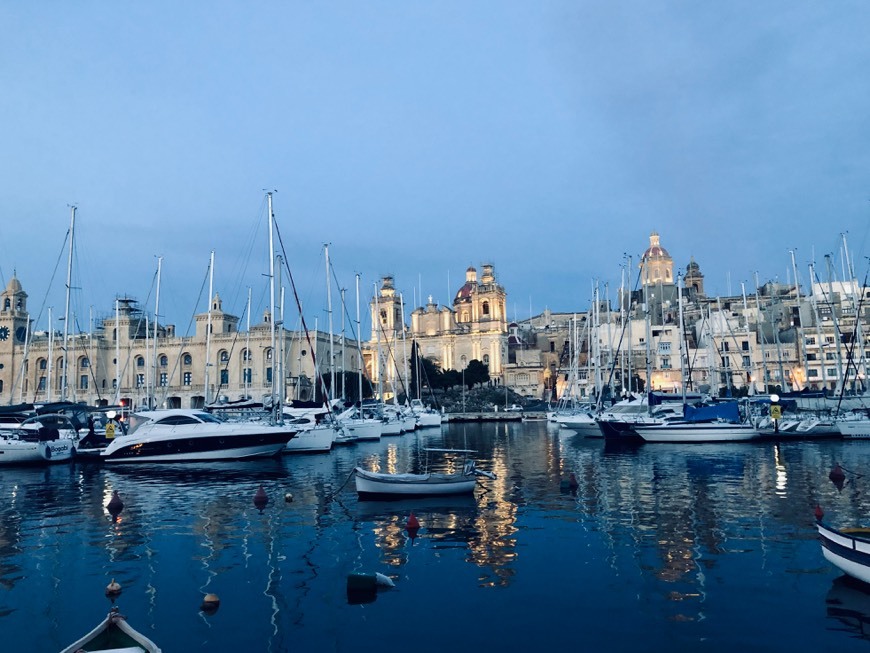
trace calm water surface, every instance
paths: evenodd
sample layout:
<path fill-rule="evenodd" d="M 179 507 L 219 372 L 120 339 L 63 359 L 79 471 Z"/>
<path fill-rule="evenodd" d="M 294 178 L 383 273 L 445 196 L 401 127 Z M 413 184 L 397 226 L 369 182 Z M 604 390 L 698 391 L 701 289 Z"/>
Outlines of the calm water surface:
<path fill-rule="evenodd" d="M 248 463 L 106 466 L 81 463 L 44 469 L 0 469 L 0 650 L 57 651 L 89 630 L 110 608 L 103 589 L 114 578 L 124 587 L 118 603 L 132 625 L 161 645 L 165 653 L 188 651 L 376 651 L 387 645 L 423 652 L 607 647 L 617 651 L 870 651 L 870 593 L 847 582 L 823 559 L 813 523 L 813 507 L 821 503 L 832 525 L 869 524 L 868 478 L 852 476 L 840 492 L 827 478 L 835 461 L 854 472 L 870 472 L 870 442 L 739 443 L 724 445 L 650 445 L 611 451 L 602 440 L 583 438 L 540 422 L 452 426 L 338 448 L 331 453 Z M 498 473 L 497 481 L 483 480 L 474 498 L 393 502 L 359 502 L 348 476 L 355 465 L 400 472 L 418 469 L 423 446 L 473 448 L 480 467 Z M 348 601 L 345 583 L 352 572 L 381 572 L 396 584 L 369 602 Z M 210 616 L 199 611 L 202 597 L 210 591 L 221 596 L 220 610 Z M 126 505 L 116 521 L 104 507 L 116 489 Z M 254 508 L 252 498 L 261 483 L 271 499 L 263 511 Z M 413 540 L 404 528 L 412 510 L 423 526 Z M 580 483 L 575 492 L 562 487 L 572 472 Z"/>

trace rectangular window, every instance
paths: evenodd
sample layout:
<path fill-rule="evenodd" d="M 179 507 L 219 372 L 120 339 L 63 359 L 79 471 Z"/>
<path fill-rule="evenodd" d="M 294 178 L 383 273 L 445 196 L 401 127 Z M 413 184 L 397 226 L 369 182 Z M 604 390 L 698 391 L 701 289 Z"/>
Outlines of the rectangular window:
<path fill-rule="evenodd" d="M 815 337 L 806 337 L 805 340 L 805 344 L 808 345 L 813 346 L 817 343 Z"/>
<path fill-rule="evenodd" d="M 160 374 L 160 378 L 159 383 L 161 387 L 166 387 L 168 384 L 168 374 L 164 372 L 163 372 L 161 373 Z"/>
<path fill-rule="evenodd" d="M 742 341 L 741 346 L 742 350 L 745 351 L 749 351 L 749 342 L 747 341 Z"/>
<path fill-rule="evenodd" d="M 190 372 L 184 372 L 183 375 L 183 385 L 186 386 L 191 386 L 192 384 L 192 373 Z"/>
<path fill-rule="evenodd" d="M 671 342 L 667 341 L 658 343 L 658 353 L 663 354 L 669 354 L 671 351 Z"/>
<path fill-rule="evenodd" d="M 825 356 L 825 360 L 836 360 L 836 353 L 834 352 L 826 352 Z"/>
<path fill-rule="evenodd" d="M 837 376 L 837 372 L 836 368 L 826 368 L 826 375 L 830 378 L 835 377 Z"/>
<path fill-rule="evenodd" d="M 229 381 L 229 373 L 227 369 L 221 369 L 220 372 L 220 384 L 223 385 L 228 385 Z"/>
<path fill-rule="evenodd" d="M 136 387 L 139 388 L 144 387 L 145 383 L 144 376 L 144 374 L 137 374 L 136 377 Z"/>
<path fill-rule="evenodd" d="M 243 371 L 243 383 L 247 383 L 250 384 L 252 380 L 252 372 L 251 368 L 245 368 Z"/>
<path fill-rule="evenodd" d="M 743 367 L 747 369 L 751 367 L 751 363 L 750 358 L 749 356 L 743 356 Z"/>
<path fill-rule="evenodd" d="M 41 391 L 45 391 L 46 387 L 46 377 L 42 376 L 40 378 L 39 376 L 38 387 L 38 391 L 43 392 Z"/>
<path fill-rule="evenodd" d="M 272 367 L 267 367 L 265 371 L 266 371 L 266 383 L 271 383 L 272 381 Z"/>
<path fill-rule="evenodd" d="M 819 371 L 815 369 L 809 369 L 808 372 L 808 377 L 811 378 L 817 378 L 819 375 Z"/>
<path fill-rule="evenodd" d="M 671 369 L 671 362 L 669 357 L 663 357 L 661 360 L 661 368 L 664 369 Z"/>
<path fill-rule="evenodd" d="M 806 358 L 809 361 L 814 361 L 818 360 L 817 354 L 815 353 L 807 353 Z"/>
<path fill-rule="evenodd" d="M 88 387 L 88 376 L 86 375 L 81 375 L 80 377 L 79 388 L 82 389 L 87 389 Z"/>

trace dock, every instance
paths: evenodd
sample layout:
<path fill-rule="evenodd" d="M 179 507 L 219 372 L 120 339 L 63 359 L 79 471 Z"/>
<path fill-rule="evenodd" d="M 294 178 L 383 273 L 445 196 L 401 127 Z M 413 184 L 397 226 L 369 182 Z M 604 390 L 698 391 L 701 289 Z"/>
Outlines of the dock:
<path fill-rule="evenodd" d="M 516 422 L 532 420 L 541 420 L 546 419 L 545 413 L 541 412 L 501 411 L 485 411 L 481 412 L 468 412 L 448 413 L 444 416 L 448 422 L 454 423 L 467 422 Z"/>

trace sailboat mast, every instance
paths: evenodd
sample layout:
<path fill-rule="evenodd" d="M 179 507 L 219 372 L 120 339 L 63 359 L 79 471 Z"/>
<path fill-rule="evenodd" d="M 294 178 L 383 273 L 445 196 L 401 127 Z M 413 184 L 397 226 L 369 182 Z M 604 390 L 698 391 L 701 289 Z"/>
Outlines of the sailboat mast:
<path fill-rule="evenodd" d="M 47 373 L 47 382 L 46 401 L 51 403 L 52 399 L 54 361 L 53 347 L 54 345 L 54 332 L 52 318 L 52 307 L 48 307 L 48 329 L 49 333 Z"/>
<path fill-rule="evenodd" d="M 329 244 L 324 244 L 325 256 L 326 279 L 327 299 L 327 305 L 329 340 L 329 362 L 330 382 L 329 391 L 331 400 L 336 396 L 335 387 L 335 364 L 334 351 L 333 322 L 331 292 L 329 254 Z"/>
<path fill-rule="evenodd" d="M 378 400 L 383 403 L 383 382 L 381 364 L 380 325 L 381 327 L 377 284 L 375 282 L 374 286 L 375 308 L 376 308 L 374 320 L 376 335 L 377 370 L 378 386 Z"/>
<path fill-rule="evenodd" d="M 274 220 L 272 202 L 272 192 L 267 192 L 268 227 L 269 243 L 269 267 L 270 289 L 270 345 L 273 359 L 272 364 L 273 368 L 276 355 L 275 309 L 276 302 L 275 289 L 275 261 L 274 238 Z M 273 369 L 270 391 L 271 395 L 271 403 L 274 417 L 274 409 L 276 398 L 276 376 Z"/>
<path fill-rule="evenodd" d="M 801 357 L 804 373 L 806 375 L 808 368 L 808 364 L 806 346 L 803 335 L 803 324 L 795 328 L 796 335 L 795 340 Z M 798 273 L 795 260 L 794 250 L 789 250 L 790 253 L 795 286 L 796 305 L 798 308 L 798 316 L 800 316 L 801 294 Z M 805 388 L 807 384 L 807 377 L 804 376 L 803 383 Z"/>
<path fill-rule="evenodd" d="M 341 390 L 340 394 L 343 404 L 346 400 L 345 393 L 345 371 L 346 361 L 345 357 L 346 347 L 346 328 L 345 323 L 346 305 L 345 301 L 346 289 L 342 288 L 340 289 L 341 305 L 342 309 L 341 314 L 341 367 L 340 371 L 341 375 Z"/>
<path fill-rule="evenodd" d="M 118 405 L 120 402 L 121 385 L 120 372 L 120 338 L 119 315 L 119 301 L 116 297 L 115 304 L 115 395 L 114 404 Z"/>
<path fill-rule="evenodd" d="M 208 307 L 207 319 L 206 342 L 206 351 L 204 373 L 204 400 L 205 404 L 210 403 L 209 394 L 209 369 L 211 365 L 210 358 L 210 350 L 212 327 L 212 308 L 213 286 L 214 254 L 214 250 L 210 252 L 209 275 L 209 284 Z"/>
<path fill-rule="evenodd" d="M 759 335 L 762 365 L 762 392 L 766 394 L 768 391 L 768 374 L 766 361 L 765 342 L 764 330 L 761 321 L 762 314 L 759 293 L 759 283 L 758 274 L 756 271 L 755 276 L 756 289 L 755 290 L 757 319 L 756 323 Z"/>
<path fill-rule="evenodd" d="M 357 345 L 358 368 L 357 372 L 358 382 L 358 400 L 361 407 L 363 396 L 362 383 L 363 367 L 363 363 L 361 351 L 359 344 L 361 338 L 360 303 L 360 275 L 358 272 L 355 276 L 356 302 L 356 326 L 358 346 Z"/>
<path fill-rule="evenodd" d="M 406 337 L 404 319 L 404 311 L 403 294 L 400 294 L 400 306 L 402 314 L 402 321 L 401 325 L 402 331 L 403 359 L 403 373 L 405 389 L 406 402 L 410 392 L 409 379 L 409 368 L 406 341 Z"/>
<path fill-rule="evenodd" d="M 65 401 L 67 397 L 68 371 L 68 351 L 69 317 L 71 289 L 75 222 L 76 206 L 71 206 L 71 215 L 69 235 L 69 244 L 67 274 L 65 300 L 65 309 L 63 343 L 63 359 L 61 383 L 61 391 L 60 400 Z"/>
<path fill-rule="evenodd" d="M 249 395 L 251 376 L 251 371 L 250 362 L 251 358 L 250 347 L 251 309 L 251 288 L 249 285 L 248 292 L 248 297 L 246 313 L 246 336 L 245 353 L 243 362 L 244 368 L 243 372 L 244 390 L 245 399 L 250 399 L 250 393 Z"/>
<path fill-rule="evenodd" d="M 157 388 L 159 384 L 158 379 L 158 355 L 157 351 L 158 339 L 158 329 L 159 311 L 160 289 L 163 256 L 159 256 L 158 260 L 156 290 L 154 318 L 153 341 L 153 364 L 154 368 L 153 381 L 153 395 L 156 400 Z M 149 408 L 156 407 L 156 401 L 153 407 L 149 396 Z"/>
<path fill-rule="evenodd" d="M 277 389 L 275 393 L 273 405 L 274 411 L 274 420 L 278 423 L 283 425 L 283 404 L 285 393 L 284 352 L 285 347 L 284 312 L 284 291 L 281 276 L 283 265 L 283 257 L 277 253 L 274 257 L 278 264 L 276 276 L 277 291 L 280 296 L 277 312 L 277 320 L 274 314 L 272 322 L 274 326 L 277 350 L 273 349 L 274 367 L 273 380 Z"/>
<path fill-rule="evenodd" d="M 684 368 L 685 364 L 684 360 L 685 356 L 685 341 L 684 328 L 683 305 L 683 280 L 682 273 L 678 273 L 678 284 L 677 282 L 678 296 L 679 328 L 680 347 L 679 345 L 680 365 L 681 391 L 684 406 L 686 402 L 686 381 Z"/>

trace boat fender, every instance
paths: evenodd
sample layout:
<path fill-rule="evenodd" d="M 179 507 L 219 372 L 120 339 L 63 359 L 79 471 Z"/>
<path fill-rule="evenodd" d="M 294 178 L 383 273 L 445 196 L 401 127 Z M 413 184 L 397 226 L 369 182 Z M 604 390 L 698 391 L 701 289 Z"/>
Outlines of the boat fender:
<path fill-rule="evenodd" d="M 124 502 L 120 499 L 117 489 L 113 494 L 110 500 L 107 504 L 106 507 L 108 511 L 112 517 L 117 517 L 122 511 L 124 507 Z"/>
<path fill-rule="evenodd" d="M 287 492 L 289 493 L 286 493 L 284 498 L 287 503 L 293 502 L 294 498 L 292 494 L 292 493 Z"/>
<path fill-rule="evenodd" d="M 395 587 L 393 580 L 389 577 L 383 574 L 376 572 L 375 575 L 377 585 L 383 587 Z"/>
<path fill-rule="evenodd" d="M 376 590 L 378 582 L 375 574 L 359 573 L 355 572 L 348 575 L 347 580 L 347 592 L 373 592 Z"/>

